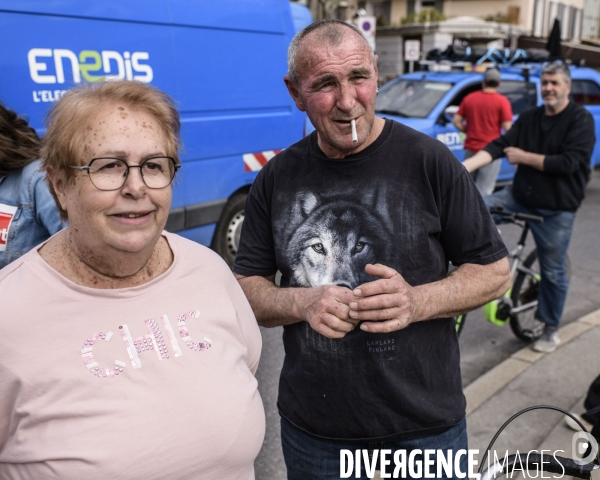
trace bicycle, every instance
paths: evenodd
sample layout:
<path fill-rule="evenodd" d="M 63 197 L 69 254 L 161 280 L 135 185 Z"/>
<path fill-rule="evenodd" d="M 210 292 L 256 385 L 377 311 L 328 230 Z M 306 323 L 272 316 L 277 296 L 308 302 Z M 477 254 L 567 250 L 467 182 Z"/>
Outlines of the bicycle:
<path fill-rule="evenodd" d="M 532 250 L 523 261 L 522 255 L 530 228 L 527 222 L 543 223 L 543 217 L 527 214 L 506 211 L 501 208 L 491 208 L 490 213 L 501 218 L 503 222 L 515 224 L 522 229 L 520 237 L 515 248 L 509 252 L 510 269 L 512 280 L 512 286 L 501 299 L 492 301 L 484 305 L 484 316 L 491 323 L 497 326 L 504 326 L 508 321 L 514 334 L 520 339 L 526 342 L 533 342 L 541 336 L 544 324 L 533 317 L 538 304 L 537 300 L 541 276 L 537 253 L 537 249 Z M 455 326 L 457 335 L 460 335 L 466 321 L 467 313 L 455 317 Z M 569 271 L 569 262 L 567 258 L 567 271 Z"/>
<path fill-rule="evenodd" d="M 530 468 L 536 472 L 536 476 L 531 478 L 537 478 L 541 469 L 541 478 L 552 478 L 543 476 L 544 473 L 553 473 L 561 475 L 553 478 L 563 478 L 567 475 L 572 477 L 595 480 L 600 480 L 600 452 L 596 451 L 592 462 L 586 463 L 591 456 L 587 458 L 575 460 L 557 455 L 555 451 L 552 455 L 547 455 L 535 453 L 519 454 L 509 455 L 495 462 L 484 469 L 485 463 L 496 440 L 504 429 L 515 419 L 521 415 L 531 410 L 546 409 L 558 411 L 572 418 L 591 439 L 592 437 L 582 423 L 569 412 L 557 407 L 546 405 L 540 405 L 524 409 L 514 415 L 497 431 L 485 452 L 478 470 L 478 480 L 492 480 L 508 474 L 512 478 L 515 470 L 523 472 L 529 472 Z"/>

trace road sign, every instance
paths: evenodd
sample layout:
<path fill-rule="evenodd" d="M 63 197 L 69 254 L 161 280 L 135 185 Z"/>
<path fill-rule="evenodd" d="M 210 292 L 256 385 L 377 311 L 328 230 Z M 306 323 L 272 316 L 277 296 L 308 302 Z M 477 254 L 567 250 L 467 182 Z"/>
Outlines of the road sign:
<path fill-rule="evenodd" d="M 357 20 L 357 26 L 363 34 L 372 48 L 375 51 L 375 43 L 376 21 L 376 17 L 372 16 L 360 16 Z"/>
<path fill-rule="evenodd" d="M 416 61 L 420 60 L 420 40 L 406 40 L 404 43 L 405 48 L 404 59 L 406 61 Z"/>

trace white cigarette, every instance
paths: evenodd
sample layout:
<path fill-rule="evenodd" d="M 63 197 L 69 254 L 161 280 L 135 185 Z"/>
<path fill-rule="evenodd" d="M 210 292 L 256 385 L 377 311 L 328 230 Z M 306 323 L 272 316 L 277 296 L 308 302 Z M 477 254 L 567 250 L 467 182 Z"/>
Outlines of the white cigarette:
<path fill-rule="evenodd" d="M 355 119 L 353 119 L 352 121 L 351 119 L 352 137 L 352 142 L 356 143 L 358 140 L 357 134 L 356 125 Z"/>

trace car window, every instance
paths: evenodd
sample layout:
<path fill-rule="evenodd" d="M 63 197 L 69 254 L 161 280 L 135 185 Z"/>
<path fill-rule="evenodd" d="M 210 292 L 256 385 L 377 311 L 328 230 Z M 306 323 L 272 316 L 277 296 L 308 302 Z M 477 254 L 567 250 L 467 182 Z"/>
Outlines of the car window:
<path fill-rule="evenodd" d="M 377 98 L 376 109 L 377 113 L 397 115 L 403 117 L 423 118 L 427 117 L 433 108 L 437 105 L 440 100 L 452 87 L 451 83 L 414 80 L 399 80 L 390 82 L 381 87 Z"/>
<path fill-rule="evenodd" d="M 571 93 L 570 95 L 573 101 L 580 104 L 591 105 L 600 105 L 600 87 L 594 82 L 590 80 L 573 80 L 572 83 Z"/>
<path fill-rule="evenodd" d="M 535 84 L 530 82 L 526 84 L 525 82 L 517 81 L 509 81 L 503 80 L 498 88 L 498 92 L 507 97 L 511 104 L 513 115 L 518 115 L 526 109 L 537 105 L 537 93 Z"/>

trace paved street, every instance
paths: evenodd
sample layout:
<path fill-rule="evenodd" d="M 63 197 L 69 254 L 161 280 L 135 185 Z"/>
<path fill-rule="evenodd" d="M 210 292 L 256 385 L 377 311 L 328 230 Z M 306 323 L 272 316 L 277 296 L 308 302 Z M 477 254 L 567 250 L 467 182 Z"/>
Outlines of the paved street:
<path fill-rule="evenodd" d="M 588 313 L 600 308 L 600 263 L 598 229 L 600 214 L 600 171 L 595 171 L 587 191 L 587 197 L 577 216 L 574 234 L 569 252 L 572 270 L 571 287 L 563 320 L 563 325 L 569 323 Z M 281 340 L 282 328 L 262 329 L 263 339 L 263 351 L 258 372 L 259 387 L 266 410 L 267 426 L 265 442 L 256 463 L 256 480 L 282 480 L 286 478 L 279 440 L 279 418 L 276 407 L 278 378 L 284 354 Z M 512 333 L 508 325 L 501 328 L 488 323 L 480 309 L 469 314 L 468 320 L 460 340 L 463 383 L 466 386 L 525 346 Z M 516 242 L 519 230 L 512 226 L 501 226 L 502 236 L 510 249 Z M 530 238 L 528 247 L 534 247 Z M 552 403 L 552 398 L 547 398 L 548 403 Z"/>

